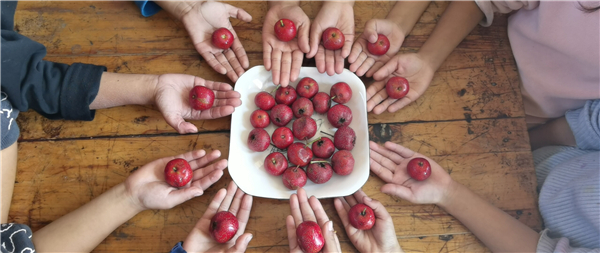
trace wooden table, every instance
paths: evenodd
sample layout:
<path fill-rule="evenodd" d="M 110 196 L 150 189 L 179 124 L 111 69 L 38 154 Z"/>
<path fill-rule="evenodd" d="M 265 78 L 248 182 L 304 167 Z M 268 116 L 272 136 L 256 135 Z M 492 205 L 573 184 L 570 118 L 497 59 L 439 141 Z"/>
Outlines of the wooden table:
<path fill-rule="evenodd" d="M 536 183 L 519 87 L 519 78 L 507 37 L 505 16 L 499 16 L 490 28 L 477 27 L 451 55 L 435 76 L 430 87 L 422 98 L 396 114 L 369 115 L 370 139 L 380 143 L 392 140 L 435 159 L 457 180 L 532 228 L 540 230 L 541 222 L 537 207 Z M 28 224 L 34 231 L 82 205 L 123 180 L 138 167 L 158 158 L 183 153 L 194 149 L 221 150 L 224 158 L 228 157 L 230 118 L 195 122 L 202 133 L 178 136 L 164 121 L 160 113 L 149 106 L 127 106 L 97 111 L 93 122 L 50 121 L 31 111 L 20 114 L 19 163 L 14 195 L 9 219 L 15 222 Z M 214 72 L 195 51 L 182 24 L 163 12 L 149 18 L 143 18 L 132 2 L 24 2 L 19 3 L 15 20 L 17 31 L 47 46 L 48 52 L 47 60 L 68 63 L 80 62 L 104 65 L 112 72 L 127 73 L 184 73 L 227 82 L 227 78 Z M 438 252 L 444 251 L 479 252 L 488 250 L 462 224 L 435 205 L 416 205 L 381 193 L 379 189 L 383 182 L 372 174 L 363 189 L 368 195 L 385 203 L 394 220 L 398 241 L 405 251 Z M 175 243 L 184 239 L 206 208 L 215 193 L 231 180 L 226 172 L 224 177 L 202 196 L 169 210 L 143 212 L 114 231 L 95 251 L 100 252 L 168 252 Z M 249 248 L 250 252 L 280 252 L 288 250 L 284 218 L 289 212 L 289 201 L 255 198 L 247 231 L 255 234 Z M 249 23 L 231 20 L 249 56 L 251 66 L 262 65 L 261 27 L 267 8 L 267 2 L 233 2 L 253 15 L 253 21 Z M 416 51 L 428 37 L 447 4 L 435 1 L 429 7 L 404 43 L 403 52 Z M 355 6 L 356 30 L 360 34 L 366 21 L 372 18 L 384 18 L 394 2 L 357 2 Z M 344 232 L 331 199 L 322 199 L 322 204 L 333 221 L 345 251 L 355 251 Z M 309 17 L 314 17 L 321 6 L 321 2 L 301 2 L 302 7 Z"/>

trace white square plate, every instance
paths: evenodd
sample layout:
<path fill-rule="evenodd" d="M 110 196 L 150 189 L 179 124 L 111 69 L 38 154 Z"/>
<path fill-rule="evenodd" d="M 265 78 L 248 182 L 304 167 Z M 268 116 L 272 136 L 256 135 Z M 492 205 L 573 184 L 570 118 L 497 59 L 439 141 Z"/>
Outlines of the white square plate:
<path fill-rule="evenodd" d="M 247 145 L 247 140 L 249 133 L 253 128 L 249 121 L 251 113 L 259 108 L 254 104 L 254 97 L 261 91 L 272 92 L 276 87 L 272 81 L 271 72 L 266 70 L 263 66 L 256 66 L 244 73 L 235 84 L 235 90 L 241 94 L 242 105 L 236 109 L 232 116 L 228 167 L 231 177 L 244 192 L 254 196 L 277 199 L 287 199 L 297 191 L 287 189 L 282 182 L 282 176 L 273 176 L 267 173 L 263 166 L 264 160 L 270 153 L 278 151 L 272 144 L 265 152 L 253 152 Z M 315 67 L 302 67 L 297 81 L 290 84 L 293 88 L 303 77 L 312 77 L 319 85 L 319 91 L 329 94 L 331 86 L 338 82 L 346 82 L 351 88 L 353 92 L 352 99 L 346 104 L 352 111 L 353 119 L 350 127 L 356 132 L 356 141 L 354 149 L 351 151 L 355 160 L 354 170 L 350 175 L 340 176 L 334 173 L 330 181 L 323 184 L 316 184 L 309 180 L 304 187 L 309 197 L 313 195 L 318 198 L 328 198 L 351 195 L 362 187 L 366 182 L 369 176 L 369 137 L 366 107 L 366 91 L 364 83 L 353 73 L 346 69 L 342 74 L 331 76 L 319 73 Z M 333 135 L 337 129 L 328 122 L 326 114 L 319 114 L 315 112 L 312 117 L 317 122 L 318 128 L 317 133 L 311 140 L 324 136 L 323 131 Z M 265 130 L 271 135 L 277 127 L 271 123 Z M 293 119 L 286 127 L 292 128 Z"/>

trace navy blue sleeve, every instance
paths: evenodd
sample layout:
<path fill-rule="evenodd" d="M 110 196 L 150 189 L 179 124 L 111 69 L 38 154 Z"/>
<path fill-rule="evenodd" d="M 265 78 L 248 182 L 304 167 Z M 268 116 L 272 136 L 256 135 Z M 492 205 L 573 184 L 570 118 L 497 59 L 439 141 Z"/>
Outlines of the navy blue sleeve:
<path fill-rule="evenodd" d="M 158 5 L 152 1 L 135 1 L 135 4 L 140 8 L 141 14 L 145 17 L 149 17 L 159 12 L 159 11 L 163 9 Z"/>
<path fill-rule="evenodd" d="M 32 241 L 32 232 L 30 228 L 26 225 L 22 224 L 9 223 L 7 224 L 1 224 L 1 239 L 2 243 L 0 247 L 0 252 L 4 253 L 23 252 L 35 252 L 35 248 Z"/>
<path fill-rule="evenodd" d="M 46 48 L 41 44 L 21 35 L 13 30 L 14 14 L 16 7 L 16 2 L 1 1 L 1 18 L 1 89 L 7 96 L 13 107 L 23 112 L 32 109 L 46 117 L 52 119 L 93 120 L 94 112 L 88 108 L 98 93 L 102 73 L 106 71 L 106 67 L 77 63 L 70 65 L 51 62 L 42 60 L 46 54 Z"/>
<path fill-rule="evenodd" d="M 182 247 L 182 242 L 177 243 L 175 246 L 174 246 L 170 252 L 171 253 L 187 253 Z"/>

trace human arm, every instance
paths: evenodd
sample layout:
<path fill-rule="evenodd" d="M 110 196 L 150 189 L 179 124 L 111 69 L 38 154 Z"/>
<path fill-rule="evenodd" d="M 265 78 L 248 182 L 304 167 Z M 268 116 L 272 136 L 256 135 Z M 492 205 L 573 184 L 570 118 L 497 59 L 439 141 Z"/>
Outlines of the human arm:
<path fill-rule="evenodd" d="M 173 157 L 168 157 L 156 160 L 141 167 L 127 178 L 125 182 L 115 186 L 83 206 L 64 216 L 35 232 L 32 238 L 37 250 L 41 252 L 90 252 L 116 228 L 143 210 L 152 209 L 169 209 L 194 197 L 202 195 L 207 188 L 218 180 L 222 175 L 227 163 L 225 159 L 209 164 L 220 157 L 221 153 L 217 150 L 208 154 L 203 150 L 197 150 Z M 182 158 L 189 161 L 191 167 L 194 171 L 192 181 L 180 189 L 173 188 L 166 183 L 164 177 L 164 170 L 166 163 L 175 158 Z"/>
<path fill-rule="evenodd" d="M 245 229 L 248 222 L 250 213 L 252 206 L 252 196 L 245 194 L 242 190 L 238 188 L 235 182 L 231 181 L 226 189 L 219 190 L 203 215 L 184 241 L 182 246 L 188 253 L 197 252 L 244 252 L 253 236 L 249 233 L 245 233 Z M 222 244 L 218 243 L 211 237 L 209 229 L 212 218 L 217 212 L 228 211 L 236 216 L 239 224 L 238 230 L 235 236 L 229 242 Z"/>
<path fill-rule="evenodd" d="M 240 77 L 249 66 L 249 60 L 240 40 L 228 18 L 235 18 L 249 23 L 252 19 L 251 15 L 244 10 L 231 5 L 215 1 L 156 1 L 157 4 L 183 23 L 190 36 L 195 48 L 212 68 L 219 73 L 226 74 L 234 83 Z M 212 43 L 212 33 L 222 27 L 227 28 L 234 36 L 234 41 L 230 49 L 225 50 L 215 47 Z"/>
<path fill-rule="evenodd" d="M 354 17 L 354 13 L 353 9 L 354 1 L 346 1 L 342 2 L 330 1 L 325 1 L 322 6 L 319 12 L 311 24 L 310 35 L 310 50 L 306 58 L 315 57 L 317 70 L 321 73 L 327 72 L 328 75 L 341 74 L 344 67 L 344 60 L 350 53 L 355 34 Z M 336 27 L 345 35 L 345 41 L 342 48 L 334 51 L 325 49 L 321 44 L 322 34 L 326 29 L 331 27 Z"/>
<path fill-rule="evenodd" d="M 341 198 L 336 198 L 334 201 L 335 208 L 342 222 L 348 236 L 350 240 L 360 252 L 403 252 L 398 243 L 392 218 L 381 202 L 371 199 L 361 190 L 358 190 L 355 194 Z M 360 230 L 353 227 L 348 220 L 348 213 L 351 207 L 359 203 L 363 203 L 372 208 L 376 218 L 375 225 L 369 230 Z"/>
<path fill-rule="evenodd" d="M 413 203 L 428 204 L 435 204 L 442 208 L 457 219 L 471 231 L 493 252 L 535 252 L 540 235 L 533 230 L 483 199 L 464 186 L 453 180 L 447 172 L 436 162 L 400 145 L 388 142 L 383 147 L 370 141 L 370 157 L 371 171 L 387 183 L 381 188 L 382 192 L 405 199 Z M 407 174 L 407 163 L 415 157 L 421 157 L 427 159 L 431 166 L 431 176 L 423 181 L 416 181 Z"/>
<path fill-rule="evenodd" d="M 274 84 L 280 84 L 284 87 L 298 78 L 304 55 L 309 52 L 309 38 L 310 20 L 299 5 L 299 1 L 269 1 L 269 10 L 266 15 L 262 30 L 263 58 L 265 68 L 272 72 L 272 79 Z M 284 18 L 293 21 L 296 27 L 297 32 L 297 36 L 293 39 L 287 42 L 280 41 L 275 35 L 274 28 L 276 22 Z"/>
<path fill-rule="evenodd" d="M 565 117 L 564 116 L 553 120 L 535 128 L 530 130 L 529 133 L 531 149 L 534 150 L 546 146 L 554 145 L 569 146 L 575 146 L 576 144 L 574 135 L 569 126 Z"/>
<path fill-rule="evenodd" d="M 348 62 L 352 64 L 348 68 L 359 76 L 365 76 L 370 77 L 394 56 L 398 53 L 405 37 L 408 35 L 423 13 L 429 4 L 429 1 L 398 1 L 390 11 L 385 19 L 371 19 L 365 24 L 364 31 L 353 44 L 351 53 L 348 57 Z M 367 43 L 376 43 L 378 34 L 383 34 L 390 40 L 390 47 L 386 54 L 379 56 L 371 54 L 367 48 Z"/>
<path fill-rule="evenodd" d="M 395 56 L 376 72 L 372 75 L 376 81 L 367 89 L 368 109 L 373 110 L 374 113 L 379 114 L 385 111 L 394 112 L 415 101 L 423 94 L 428 87 L 433 77 L 433 75 L 453 50 L 471 31 L 483 17 L 483 13 L 473 1 L 462 2 L 463 1 L 459 1 L 450 3 L 427 40 L 416 54 L 399 55 Z M 409 81 L 410 88 L 409 92 L 404 98 L 398 99 L 389 98 L 385 90 L 385 83 L 392 76 L 401 76 L 405 78 Z"/>
<path fill-rule="evenodd" d="M 297 194 L 292 194 L 290 198 L 290 205 L 291 215 L 288 215 L 286 219 L 287 234 L 291 253 L 301 253 L 303 252 L 298 243 L 296 235 L 296 229 L 303 221 L 315 221 L 321 228 L 325 244 L 321 252 L 341 252 L 341 247 L 336 233 L 333 229 L 333 222 L 330 221 L 321 204 L 317 198 L 313 196 L 308 199 L 305 189 L 301 188 L 297 190 Z"/>

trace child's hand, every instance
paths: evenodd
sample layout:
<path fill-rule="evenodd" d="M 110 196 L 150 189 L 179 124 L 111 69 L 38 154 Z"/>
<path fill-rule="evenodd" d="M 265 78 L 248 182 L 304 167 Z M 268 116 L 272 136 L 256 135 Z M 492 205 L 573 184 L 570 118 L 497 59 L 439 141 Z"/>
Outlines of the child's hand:
<path fill-rule="evenodd" d="M 288 242 L 290 247 L 290 252 L 295 253 L 302 253 L 296 237 L 296 229 L 303 221 L 313 221 L 318 223 L 322 230 L 322 232 L 325 242 L 325 244 L 321 252 L 341 252 L 341 247 L 338 238 L 333 229 L 333 223 L 330 221 L 321 204 L 317 198 L 312 196 L 309 200 L 304 189 L 300 188 L 297 192 L 297 194 L 292 194 L 290 201 L 291 215 L 287 216 L 286 222 L 288 238 Z"/>
<path fill-rule="evenodd" d="M 349 70 L 356 73 L 359 76 L 363 76 L 366 72 L 366 77 L 370 77 L 393 57 L 399 51 L 405 37 L 405 35 L 396 24 L 389 20 L 385 19 L 372 19 L 366 23 L 364 31 L 354 43 L 352 50 L 348 58 L 348 62 L 351 64 Z M 389 39 L 390 45 L 389 49 L 386 54 L 379 56 L 371 54 L 367 48 L 367 43 L 376 43 L 379 34 L 385 35 Z"/>
<path fill-rule="evenodd" d="M 180 18 L 186 28 L 196 49 L 213 69 L 222 74 L 226 74 L 234 83 L 240 77 L 249 66 L 249 61 L 245 51 L 238 37 L 228 18 L 235 18 L 249 23 L 252 19 L 251 15 L 242 9 L 223 3 L 215 1 L 195 2 L 191 8 Z M 225 50 L 215 47 L 212 43 L 212 33 L 223 26 L 234 34 L 234 41 L 230 49 Z"/>
<path fill-rule="evenodd" d="M 310 37 L 310 51 L 307 55 L 308 58 L 315 57 L 317 70 L 321 73 L 327 72 L 328 75 L 341 74 L 344 68 L 344 60 L 350 53 L 355 32 L 353 5 L 347 2 L 324 2 L 321 9 L 311 24 Z M 339 50 L 331 51 L 324 48 L 320 43 L 322 39 L 322 34 L 326 29 L 331 27 L 336 27 L 344 34 L 345 38 L 344 46 Z"/>
<path fill-rule="evenodd" d="M 386 142 L 384 147 L 370 141 L 370 170 L 388 184 L 382 186 L 381 191 L 387 194 L 396 196 L 407 200 L 413 203 L 428 204 L 438 204 L 444 201 L 450 192 L 450 187 L 453 181 L 448 173 L 438 164 L 434 161 L 422 155 L 400 145 L 390 142 Z M 417 157 L 421 157 L 427 159 L 430 163 L 432 172 L 430 177 L 423 181 L 416 181 L 409 176 L 407 170 L 407 165 L 410 160 Z"/>
<path fill-rule="evenodd" d="M 352 196 L 348 196 L 344 198 L 335 198 L 334 204 L 338 214 L 344 226 L 349 239 L 360 252 L 403 252 L 399 245 L 397 239 L 392 218 L 383 205 L 379 201 L 373 200 L 366 195 L 361 189 Z M 372 208 L 376 218 L 376 222 L 372 229 L 368 230 L 359 230 L 355 228 L 349 223 L 348 214 L 351 207 L 358 203 L 363 203 Z"/>
<path fill-rule="evenodd" d="M 203 150 L 198 150 L 172 157 L 167 157 L 160 159 L 154 161 L 141 167 L 127 178 L 125 182 L 126 189 L 133 202 L 143 210 L 148 209 L 169 209 L 186 201 L 194 197 L 201 196 L 205 190 L 221 178 L 223 171 L 227 166 L 227 160 L 223 159 L 215 163 L 209 164 L 221 156 L 221 152 L 217 149 L 208 154 Z M 179 189 L 173 187 L 165 182 L 164 173 L 165 167 L 168 162 L 176 158 L 181 158 L 188 161 L 193 171 L 193 176 L 192 181 L 185 186 Z"/>
<path fill-rule="evenodd" d="M 434 71 L 429 64 L 422 59 L 419 55 L 415 53 L 409 54 L 401 54 L 395 56 L 390 60 L 380 69 L 374 73 L 373 78 L 378 81 L 372 83 L 367 90 L 367 110 L 372 111 L 376 114 L 380 114 L 387 109 L 390 112 L 395 112 L 400 109 L 419 98 L 425 91 L 428 87 L 433 77 Z M 398 99 L 388 98 L 385 87 L 387 82 L 392 76 L 400 76 L 406 78 L 409 83 L 409 92 L 404 98 Z"/>
<path fill-rule="evenodd" d="M 310 25 L 310 21 L 308 17 L 298 5 L 283 2 L 273 4 L 266 15 L 262 30 L 263 50 L 263 57 L 265 68 L 272 71 L 272 79 L 274 84 L 280 84 L 284 87 L 298 78 L 304 55 L 304 53 L 308 53 L 310 49 L 308 40 L 308 36 Z M 274 30 L 275 23 L 284 18 L 293 21 L 297 29 L 297 37 L 287 42 L 280 41 L 275 35 Z"/>
<path fill-rule="evenodd" d="M 201 78 L 189 75 L 179 74 L 165 74 L 159 76 L 157 86 L 155 89 L 155 103 L 164 116 L 166 122 L 181 134 L 198 132 L 197 127 L 193 124 L 185 121 L 184 119 L 197 120 L 214 119 L 230 115 L 234 112 L 234 108 L 241 105 L 240 94 L 234 90 L 229 84 L 205 80 Z M 192 88 L 199 85 L 205 86 L 215 92 L 215 99 L 213 107 L 208 110 L 201 111 L 193 110 L 190 105 L 189 98 L 189 93 Z"/>
<path fill-rule="evenodd" d="M 248 233 L 244 233 L 249 217 L 252 206 L 252 196 L 248 195 L 241 191 L 232 180 L 226 189 L 219 190 L 208 207 L 204 214 L 184 241 L 183 246 L 184 250 L 188 252 L 244 252 L 252 238 L 252 234 Z M 228 211 L 235 215 L 238 220 L 239 225 L 237 234 L 231 240 L 224 244 L 217 243 L 210 235 L 209 228 L 212 218 L 216 213 L 222 211 Z"/>

